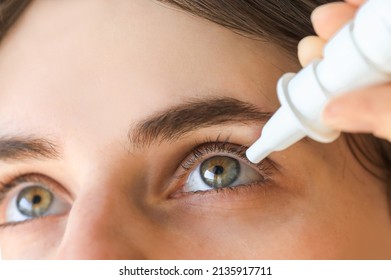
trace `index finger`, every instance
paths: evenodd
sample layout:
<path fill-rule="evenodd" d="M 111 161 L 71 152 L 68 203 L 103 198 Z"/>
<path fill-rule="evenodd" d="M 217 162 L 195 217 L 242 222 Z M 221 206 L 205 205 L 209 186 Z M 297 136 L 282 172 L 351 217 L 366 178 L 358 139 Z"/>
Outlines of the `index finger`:
<path fill-rule="evenodd" d="M 366 2 L 368 0 L 345 0 L 345 2 L 355 6 L 360 6 Z"/>
<path fill-rule="evenodd" d="M 327 41 L 341 28 L 348 22 L 353 18 L 357 11 L 357 7 L 343 2 L 332 2 L 319 7 L 314 10 L 311 16 L 311 20 L 315 31 L 318 36 Z"/>

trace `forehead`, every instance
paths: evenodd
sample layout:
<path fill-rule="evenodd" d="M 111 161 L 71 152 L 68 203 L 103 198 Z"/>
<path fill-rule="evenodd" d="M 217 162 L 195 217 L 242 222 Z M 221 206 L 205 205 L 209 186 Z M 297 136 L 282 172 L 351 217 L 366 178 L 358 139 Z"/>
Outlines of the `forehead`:
<path fill-rule="evenodd" d="M 71 123 L 73 129 L 83 130 L 122 129 L 129 125 L 129 121 L 139 119 L 149 113 L 171 105 L 187 98 L 205 94 L 211 89 L 240 98 L 253 95 L 263 106 L 275 104 L 274 80 L 280 75 L 284 66 L 280 55 L 273 46 L 243 37 L 221 27 L 154 1 L 138 0 L 105 0 L 35 0 L 0 45 L 0 126 L 19 130 L 34 129 L 50 130 L 55 134 Z"/>

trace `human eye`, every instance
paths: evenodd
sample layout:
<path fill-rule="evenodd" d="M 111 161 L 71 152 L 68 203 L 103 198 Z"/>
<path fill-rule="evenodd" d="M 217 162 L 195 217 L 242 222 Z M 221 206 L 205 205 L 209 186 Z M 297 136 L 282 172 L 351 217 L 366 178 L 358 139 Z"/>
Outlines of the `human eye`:
<path fill-rule="evenodd" d="M 183 182 L 181 189 L 177 192 L 184 193 L 191 193 L 223 190 L 230 189 L 235 189 L 241 187 L 247 187 L 266 184 L 270 182 L 274 166 L 268 158 L 259 164 L 255 165 L 248 161 L 245 156 L 245 152 L 248 147 L 225 142 L 209 142 L 196 147 L 188 157 L 182 162 L 181 167 L 183 172 L 180 176 Z"/>
<path fill-rule="evenodd" d="M 1 184 L 3 185 L 0 192 L 0 225 L 4 226 L 21 223 L 27 221 L 36 219 L 47 216 L 54 216 L 67 213 L 71 207 L 69 202 L 60 194 L 61 188 L 57 182 L 46 176 L 38 174 L 30 174 L 26 175 L 22 175 Z"/>

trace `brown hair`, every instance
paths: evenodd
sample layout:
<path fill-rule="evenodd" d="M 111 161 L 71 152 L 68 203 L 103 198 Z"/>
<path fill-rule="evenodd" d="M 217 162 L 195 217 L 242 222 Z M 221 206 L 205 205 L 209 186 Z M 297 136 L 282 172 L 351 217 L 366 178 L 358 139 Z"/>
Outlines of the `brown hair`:
<path fill-rule="evenodd" d="M 288 52 L 292 57 L 296 57 L 296 47 L 300 39 L 314 33 L 310 20 L 310 14 L 314 8 L 325 3 L 334 2 L 333 0 L 299 0 L 295 1 L 287 0 L 237 0 L 233 1 L 219 0 L 155 0 L 175 7 L 223 26 L 241 34 L 260 40 L 267 40 L 280 46 Z M 345 138 L 353 154 L 366 170 L 384 182 L 388 187 L 391 194 L 391 143 L 385 140 L 379 139 L 371 135 L 346 134 Z M 0 0 L 0 41 L 31 0 Z"/>
<path fill-rule="evenodd" d="M 249 36 L 255 39 L 267 40 L 275 43 L 287 50 L 291 54 L 295 55 L 294 51 L 300 39 L 314 33 L 310 20 L 310 14 L 317 6 L 333 1 L 327 0 L 301 0 L 297 1 L 285 0 L 237 0 L 233 1 L 215 0 L 156 0 L 158 1 L 172 5 L 198 16 L 202 17 L 246 36 Z"/>
<path fill-rule="evenodd" d="M 25 8 L 31 1 L 32 0 L 0 0 L 0 40 L 3 38 L 8 30 L 16 20 Z"/>
<path fill-rule="evenodd" d="M 266 40 L 275 43 L 283 48 L 292 56 L 296 58 L 296 51 L 298 43 L 303 37 L 314 34 L 310 18 L 311 13 L 317 6 L 340 0 L 300 0 L 296 1 L 286 0 L 237 0 L 233 1 L 215 0 L 156 0 L 174 6 L 198 16 L 202 17 L 246 36 L 249 36 L 255 39 Z M 377 138 L 372 135 L 362 134 L 344 134 L 345 139 L 353 155 L 368 172 L 385 183 L 388 188 L 389 196 L 391 199 L 391 144 L 389 141 Z"/>

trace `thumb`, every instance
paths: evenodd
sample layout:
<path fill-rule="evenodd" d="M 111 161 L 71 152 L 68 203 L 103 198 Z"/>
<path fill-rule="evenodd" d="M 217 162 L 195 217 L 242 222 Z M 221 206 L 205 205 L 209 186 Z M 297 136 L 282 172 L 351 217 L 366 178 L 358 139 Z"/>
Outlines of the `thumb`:
<path fill-rule="evenodd" d="M 383 84 L 355 91 L 333 98 L 327 105 L 323 113 L 323 118 L 324 122 L 333 128 L 347 132 L 351 132 L 372 133 L 376 136 L 390 140 L 391 140 L 391 84 Z"/>
<path fill-rule="evenodd" d="M 313 60 L 317 59 L 321 59 L 323 55 L 323 48 L 326 42 L 322 39 L 316 36 L 309 36 L 304 38 L 299 42 L 298 49 L 298 56 L 300 64 L 304 67 L 312 62 Z"/>

